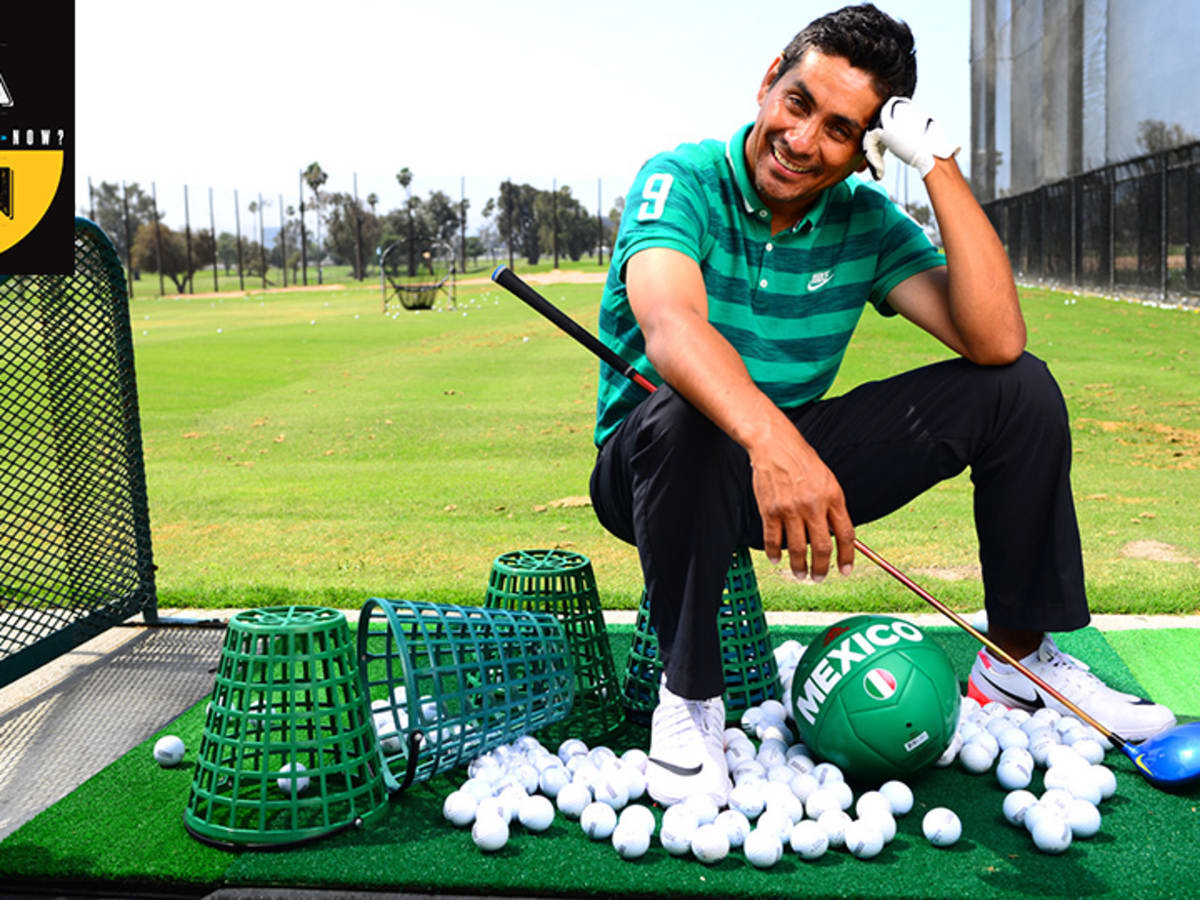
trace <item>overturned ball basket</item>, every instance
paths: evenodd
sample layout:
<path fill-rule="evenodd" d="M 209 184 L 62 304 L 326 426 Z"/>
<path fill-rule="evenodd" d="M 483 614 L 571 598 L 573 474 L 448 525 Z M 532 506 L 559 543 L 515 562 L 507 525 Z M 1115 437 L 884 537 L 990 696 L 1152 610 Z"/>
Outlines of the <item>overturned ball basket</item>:
<path fill-rule="evenodd" d="M 488 750 L 563 719 L 571 711 L 576 679 L 562 626 L 552 614 L 372 598 L 360 613 L 357 642 L 360 676 L 369 698 L 388 790 L 398 790 L 452 768 Z"/>

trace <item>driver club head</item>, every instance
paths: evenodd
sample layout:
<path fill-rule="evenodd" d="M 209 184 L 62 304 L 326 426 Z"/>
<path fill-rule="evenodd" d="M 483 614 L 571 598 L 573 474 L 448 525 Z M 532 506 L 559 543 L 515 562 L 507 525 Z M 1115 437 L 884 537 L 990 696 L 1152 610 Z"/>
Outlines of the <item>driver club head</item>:
<path fill-rule="evenodd" d="M 1200 779 L 1200 720 L 1169 729 L 1136 745 L 1128 744 L 1121 748 L 1149 780 L 1159 787 L 1172 790 L 1179 790 L 1187 787 Z"/>

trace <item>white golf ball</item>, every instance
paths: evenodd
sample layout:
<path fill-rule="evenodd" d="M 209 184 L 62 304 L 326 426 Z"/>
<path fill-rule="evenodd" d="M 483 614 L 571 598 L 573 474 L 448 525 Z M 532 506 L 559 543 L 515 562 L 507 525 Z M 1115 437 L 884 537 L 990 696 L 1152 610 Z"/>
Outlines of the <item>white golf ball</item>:
<path fill-rule="evenodd" d="M 789 787 L 793 793 L 802 801 L 806 802 L 811 795 L 819 788 L 819 784 L 814 776 L 808 772 L 797 774 L 789 781 Z"/>
<path fill-rule="evenodd" d="M 602 772 L 593 785 L 593 791 L 595 800 L 606 804 L 616 811 L 623 809 L 629 803 L 629 791 L 624 781 L 616 777 L 612 777 L 610 773 Z"/>
<path fill-rule="evenodd" d="M 1101 815 L 1096 806 L 1083 799 L 1076 799 L 1069 804 L 1066 819 L 1074 838 L 1089 838 L 1093 836 L 1099 831 L 1101 824 Z"/>
<path fill-rule="evenodd" d="M 770 868 L 780 860 L 783 851 L 782 844 L 775 830 L 756 828 L 746 837 L 743 850 L 748 861 L 757 868 Z"/>
<path fill-rule="evenodd" d="M 623 859 L 635 859 L 644 855 L 648 850 L 650 843 L 650 835 L 641 824 L 635 821 L 619 822 L 613 832 L 611 838 L 614 847 Z M 627 811 L 636 807 L 627 807 Z"/>
<path fill-rule="evenodd" d="M 790 816 L 778 810 L 767 810 L 759 818 L 756 824 L 756 828 L 773 830 L 782 842 L 788 839 L 794 824 Z"/>
<path fill-rule="evenodd" d="M 793 824 L 804 818 L 804 804 L 788 789 L 786 790 L 778 790 L 769 795 L 766 807 L 767 811 L 776 810 L 787 815 Z"/>
<path fill-rule="evenodd" d="M 548 766 L 542 770 L 539 779 L 539 787 L 541 792 L 552 799 L 556 798 L 562 788 L 570 782 L 570 776 L 565 767 L 559 765 Z"/>
<path fill-rule="evenodd" d="M 728 854 L 730 850 L 730 841 L 723 828 L 713 823 L 708 823 L 700 826 L 692 837 L 691 848 L 693 855 L 702 862 L 708 864 L 714 864 L 723 860 Z"/>
<path fill-rule="evenodd" d="M 1100 788 L 1102 800 L 1108 799 L 1115 793 L 1116 787 L 1116 780 L 1112 770 L 1102 765 L 1093 765 L 1091 771 L 1092 775 L 1098 786 Z"/>
<path fill-rule="evenodd" d="M 304 793 L 310 785 L 310 777 L 300 774 L 306 771 L 306 767 L 301 763 L 297 762 L 294 767 L 289 763 L 282 766 L 279 771 L 280 776 L 290 775 L 292 773 L 296 773 L 296 778 L 286 777 L 278 777 L 277 786 L 280 791 L 286 794 L 297 794 Z"/>
<path fill-rule="evenodd" d="M 1005 819 L 1011 824 L 1019 826 L 1023 825 L 1026 813 L 1037 801 L 1035 795 L 1028 790 L 1018 789 L 1007 794 L 1003 802 L 1002 809 Z"/>
<path fill-rule="evenodd" d="M 866 815 L 860 816 L 859 818 L 874 825 L 881 833 L 885 844 L 890 843 L 895 837 L 897 830 L 896 820 L 890 812 L 878 810 L 869 810 Z"/>
<path fill-rule="evenodd" d="M 959 760 L 963 769 L 973 774 L 981 774 L 988 771 L 992 765 L 994 757 L 985 744 L 981 740 L 974 739 L 964 744 L 959 755 Z"/>
<path fill-rule="evenodd" d="M 746 837 L 752 829 L 749 821 L 742 813 L 732 809 L 726 809 L 717 816 L 715 824 L 724 830 L 729 840 L 730 847 L 734 849 L 739 848 L 743 845 Z"/>
<path fill-rule="evenodd" d="M 788 708 L 780 701 L 773 699 L 767 699 L 760 704 L 760 708 L 765 715 L 780 722 L 784 722 L 789 716 Z"/>
<path fill-rule="evenodd" d="M 1098 806 L 1103 798 L 1101 787 L 1095 775 L 1089 769 L 1075 774 L 1065 789 L 1073 796 L 1086 801 L 1094 806 Z"/>
<path fill-rule="evenodd" d="M 1010 726 L 1001 731 L 997 738 L 998 745 L 1002 751 L 1017 747 L 1024 749 L 1028 748 L 1030 742 L 1027 734 L 1019 728 L 1014 726 Z"/>
<path fill-rule="evenodd" d="M 885 843 L 884 836 L 878 828 L 874 821 L 870 819 L 857 819 L 846 826 L 844 839 L 846 848 L 857 858 L 864 859 L 872 858 L 880 853 Z"/>
<path fill-rule="evenodd" d="M 854 805 L 855 812 L 858 818 L 864 817 L 867 813 L 872 811 L 881 812 L 891 816 L 893 812 L 890 800 L 881 791 L 866 791 L 858 797 Z"/>
<path fill-rule="evenodd" d="M 1064 818 L 1052 811 L 1038 818 L 1031 830 L 1031 835 L 1035 844 L 1039 850 L 1052 854 L 1059 854 L 1068 849 L 1072 841 L 1072 830 Z"/>
<path fill-rule="evenodd" d="M 957 758 L 963 743 L 961 736 L 956 732 L 949 744 L 935 763 L 935 767 L 944 768 L 950 766 Z"/>
<path fill-rule="evenodd" d="M 457 826 L 465 826 L 471 824 L 475 818 L 478 802 L 473 795 L 463 790 L 456 790 L 448 795 L 443 804 L 443 815 L 446 820 Z"/>
<path fill-rule="evenodd" d="M 653 813 L 648 807 L 638 804 L 631 804 L 621 811 L 618 817 L 618 827 L 625 824 L 634 825 L 642 828 L 648 835 L 652 836 L 657 828 L 657 823 Z"/>
<path fill-rule="evenodd" d="M 766 796 L 762 789 L 755 784 L 739 784 L 730 791 L 729 798 L 729 808 L 734 809 L 746 816 L 750 820 L 755 820 L 761 815 L 766 805 Z"/>
<path fill-rule="evenodd" d="M 996 769 L 997 780 L 1004 789 L 1010 791 L 1027 788 L 1032 780 L 1032 766 L 1025 766 L 1023 760 L 1010 758 L 1001 762 Z"/>
<path fill-rule="evenodd" d="M 488 852 L 497 851 L 505 846 L 509 837 L 509 825 L 501 816 L 488 815 L 481 818 L 477 817 L 472 828 L 472 840 L 479 849 Z"/>
<path fill-rule="evenodd" d="M 892 780 L 882 784 L 878 791 L 888 799 L 892 809 L 892 814 L 897 817 L 901 817 L 911 811 L 914 801 L 913 791 L 904 782 L 897 780 Z"/>
<path fill-rule="evenodd" d="M 562 787 L 557 794 L 556 800 L 559 811 L 569 818 L 578 818 L 586 807 L 592 802 L 592 797 L 588 788 L 581 784 L 574 782 L 570 782 Z"/>
<path fill-rule="evenodd" d="M 837 782 L 844 782 L 844 775 L 841 769 L 833 763 L 823 762 L 814 767 L 813 774 L 817 779 L 820 785 L 824 787 Z"/>
<path fill-rule="evenodd" d="M 809 795 L 805 803 L 806 811 L 808 816 L 813 819 L 819 819 L 821 815 L 830 810 L 841 810 L 840 798 L 827 788 L 820 788 Z"/>
<path fill-rule="evenodd" d="M 1074 797 L 1070 792 L 1064 789 L 1056 788 L 1052 788 L 1045 791 L 1040 798 L 1039 803 L 1057 811 L 1065 819 L 1066 811 Z"/>
<path fill-rule="evenodd" d="M 824 830 L 829 840 L 829 846 L 835 848 L 843 846 L 845 837 L 845 830 L 852 820 L 845 812 L 839 809 L 825 812 L 816 820 L 818 825 Z"/>
<path fill-rule="evenodd" d="M 605 803 L 598 801 L 594 801 L 584 808 L 579 817 L 579 821 L 583 831 L 593 840 L 600 840 L 609 838 L 615 829 L 617 822 L 617 813 L 612 807 Z"/>
<path fill-rule="evenodd" d="M 947 847 L 953 845 L 961 837 L 962 827 L 959 817 L 952 811 L 944 807 L 938 807 L 928 811 L 925 815 L 922 822 L 922 830 L 928 841 L 935 847 Z"/>
<path fill-rule="evenodd" d="M 1098 764 L 1102 762 L 1105 755 L 1105 751 L 1098 741 L 1091 738 L 1085 738 L 1075 742 L 1072 746 L 1073 750 L 1090 764 Z"/>
<path fill-rule="evenodd" d="M 714 822 L 719 811 L 717 804 L 708 794 L 694 794 L 684 799 L 682 805 L 692 811 L 695 815 L 699 825 L 705 825 Z"/>
<path fill-rule="evenodd" d="M 808 819 L 796 823 L 790 836 L 789 842 L 792 850 L 806 860 L 814 860 L 823 856 L 829 847 L 829 839 L 823 828 L 815 821 Z"/>
<path fill-rule="evenodd" d="M 690 851 L 692 837 L 699 826 L 695 813 L 680 803 L 668 808 L 663 815 L 659 836 L 660 842 L 667 851 L 673 855 L 683 855 Z"/>
<path fill-rule="evenodd" d="M 155 760 L 161 767 L 168 768 L 178 765 L 185 756 L 185 744 L 177 735 L 165 735 L 157 740 L 153 748 L 153 756 Z"/>
<path fill-rule="evenodd" d="M 622 753 L 620 758 L 623 763 L 636 769 L 644 774 L 646 770 L 648 759 L 646 752 L 638 748 L 631 748 Z"/>
<path fill-rule="evenodd" d="M 517 817 L 521 824 L 530 831 L 541 832 L 549 828 L 554 818 L 554 806 L 549 799 L 541 795 L 531 795 L 521 801 L 517 811 Z"/>
<path fill-rule="evenodd" d="M 844 781 L 833 783 L 827 786 L 827 790 L 831 791 L 837 799 L 840 808 L 844 811 L 849 810 L 853 804 L 854 798 L 852 789 L 850 785 Z"/>

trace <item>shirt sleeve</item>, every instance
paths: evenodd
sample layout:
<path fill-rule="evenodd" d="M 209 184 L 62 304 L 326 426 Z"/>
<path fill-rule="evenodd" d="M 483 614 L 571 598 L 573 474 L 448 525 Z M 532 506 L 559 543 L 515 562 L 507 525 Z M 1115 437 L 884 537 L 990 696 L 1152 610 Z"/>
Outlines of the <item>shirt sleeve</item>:
<path fill-rule="evenodd" d="M 620 278 L 624 282 L 626 263 L 636 252 L 652 247 L 666 247 L 685 254 L 700 263 L 704 255 L 709 216 L 700 181 L 692 164 L 675 153 L 663 153 L 652 158 L 640 170 L 627 197 L 614 251 L 614 264 Z"/>
<path fill-rule="evenodd" d="M 928 269 L 945 265 L 945 257 L 934 246 L 918 223 L 893 202 L 888 201 L 883 208 L 881 234 L 877 258 L 875 276 L 869 297 L 870 301 L 882 315 L 895 315 L 895 311 L 886 301 L 887 296 L 895 286 L 915 274 Z"/>

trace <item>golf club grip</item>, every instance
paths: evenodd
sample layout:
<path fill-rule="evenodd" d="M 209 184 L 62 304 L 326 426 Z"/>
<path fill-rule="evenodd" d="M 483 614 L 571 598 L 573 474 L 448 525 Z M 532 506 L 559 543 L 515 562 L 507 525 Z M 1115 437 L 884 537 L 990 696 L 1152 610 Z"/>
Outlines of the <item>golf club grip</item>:
<path fill-rule="evenodd" d="M 1014 667 L 1035 684 L 1085 722 L 1095 728 L 1116 745 L 1123 748 L 1127 742 L 1085 712 L 970 624 L 964 619 L 873 550 L 856 538 L 853 544 L 857 550 L 930 605 L 979 641 L 1001 661 Z M 649 392 L 654 392 L 655 387 L 620 357 L 538 293 L 506 266 L 501 265 L 492 273 L 492 280 L 525 302 L 575 339 L 599 358 Z"/>
<path fill-rule="evenodd" d="M 654 392 L 655 386 L 613 351 L 547 300 L 506 266 L 500 265 L 492 274 L 492 280 L 520 299 L 553 323 L 607 364 L 649 392 Z"/>

